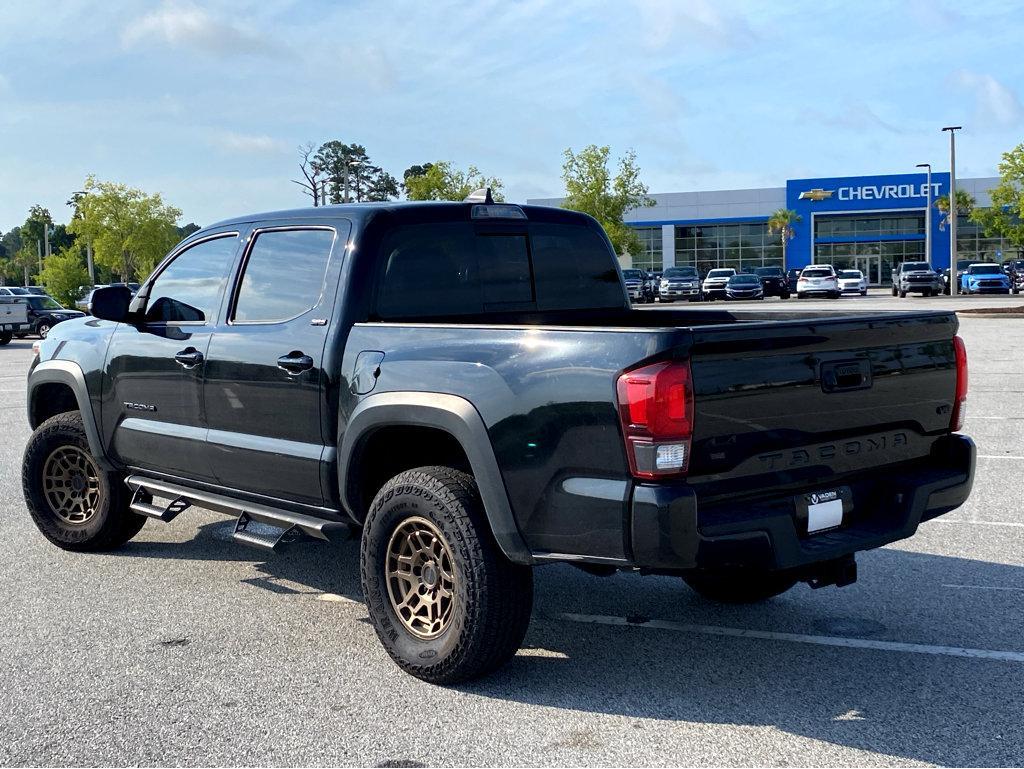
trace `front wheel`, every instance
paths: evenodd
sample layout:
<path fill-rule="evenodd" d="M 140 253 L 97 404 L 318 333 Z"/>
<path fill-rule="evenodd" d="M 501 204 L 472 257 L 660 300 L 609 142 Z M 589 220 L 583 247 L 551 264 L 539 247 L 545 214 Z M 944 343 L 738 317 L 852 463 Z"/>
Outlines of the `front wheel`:
<path fill-rule="evenodd" d="M 891 290 L 892 296 L 894 297 L 898 296 L 898 290 L 895 285 L 894 285 Z"/>
<path fill-rule="evenodd" d="M 907 294 L 908 293 L 904 290 L 900 290 L 899 293 L 899 298 L 906 298 Z"/>
<path fill-rule="evenodd" d="M 78 411 L 60 413 L 47 420 L 34 431 L 25 450 L 22 469 L 23 492 L 31 517 L 42 534 L 53 544 L 70 551 L 93 551 L 114 549 L 128 542 L 143 528 L 146 518 L 131 512 L 129 508 L 130 499 L 120 475 L 103 470 L 91 454 L 81 415 Z"/>
<path fill-rule="evenodd" d="M 867 296 L 867 290 L 865 289 L 866 290 L 861 290 L 860 293 L 861 296 Z"/>
<path fill-rule="evenodd" d="M 39 324 L 36 329 L 36 332 L 41 339 L 46 339 L 52 327 L 51 322 L 45 321 Z"/>
<path fill-rule="evenodd" d="M 696 571 L 685 574 L 683 578 L 687 585 L 705 599 L 721 603 L 740 604 L 760 602 L 784 593 L 790 589 L 797 583 L 797 579 L 784 572 L 758 572 L 738 570 L 725 570 L 721 571 Z"/>
<path fill-rule="evenodd" d="M 393 660 L 406 672 L 427 682 L 449 685 L 486 675 L 512 658 L 524 638 L 530 619 L 533 592 L 532 569 L 508 561 L 493 538 L 473 476 L 448 467 L 430 466 L 406 471 L 392 478 L 376 495 L 365 523 L 361 547 L 361 580 L 367 608 L 377 636 Z"/>
<path fill-rule="evenodd" d="M 0 346 L 3 346 L 9 344 L 13 338 L 13 332 L 0 332 Z"/>

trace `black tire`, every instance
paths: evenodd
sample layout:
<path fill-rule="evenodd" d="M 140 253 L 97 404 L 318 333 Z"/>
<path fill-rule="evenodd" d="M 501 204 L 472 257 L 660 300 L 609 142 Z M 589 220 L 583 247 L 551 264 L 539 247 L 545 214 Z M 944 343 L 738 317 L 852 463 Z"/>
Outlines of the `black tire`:
<path fill-rule="evenodd" d="M 898 294 L 900 299 L 901 298 L 906 298 L 907 294 L 908 293 L 904 290 L 900 290 Z"/>
<path fill-rule="evenodd" d="M 894 297 L 898 296 L 898 291 L 895 285 L 894 285 L 891 290 L 892 296 Z"/>
<path fill-rule="evenodd" d="M 533 580 L 531 567 L 514 564 L 505 557 L 492 536 L 473 477 L 448 467 L 432 466 L 405 471 L 388 481 L 374 499 L 364 527 L 361 546 L 361 573 L 364 596 L 373 627 L 389 655 L 405 672 L 430 683 L 449 685 L 486 675 L 507 662 L 519 648 L 529 624 L 532 607 Z M 424 520 L 443 536 L 450 555 L 454 587 L 450 618 L 434 637 L 421 637 L 409 628 L 393 604 L 386 570 L 391 539 L 403 525 L 421 525 Z M 419 592 L 426 586 L 426 567 L 421 567 Z M 401 582 L 393 579 L 390 584 L 399 587 Z"/>
<path fill-rule="evenodd" d="M 842 295 L 841 292 L 834 292 L 829 294 L 829 298 L 834 299 L 832 300 L 840 299 Z"/>
<path fill-rule="evenodd" d="M 0 346 L 6 345 L 10 343 L 13 337 L 13 332 L 0 332 Z"/>
<path fill-rule="evenodd" d="M 47 420 L 34 431 L 25 450 L 22 469 L 22 486 L 29 513 L 40 532 L 52 543 L 68 551 L 86 552 L 116 549 L 132 539 L 144 526 L 146 518 L 129 511 L 130 498 L 121 475 L 105 471 L 94 464 L 80 413 L 73 411 L 59 414 Z M 44 474 L 49 458 L 62 448 L 92 460 L 95 473 L 96 503 L 81 522 L 69 521 L 50 501 L 44 487 Z"/>
<path fill-rule="evenodd" d="M 790 293 L 782 293 L 780 296 L 781 300 L 787 300 L 791 297 Z"/>
<path fill-rule="evenodd" d="M 867 296 L 868 293 L 867 290 L 863 290 L 859 292 L 861 296 Z"/>
<path fill-rule="evenodd" d="M 806 298 L 806 294 L 802 292 L 797 292 L 797 297 L 800 301 L 801 300 Z"/>
<path fill-rule="evenodd" d="M 766 600 L 786 592 L 799 581 L 785 572 L 746 572 L 738 571 L 696 571 L 685 574 L 683 578 L 687 585 L 705 599 L 721 603 L 738 604 L 754 603 Z"/>

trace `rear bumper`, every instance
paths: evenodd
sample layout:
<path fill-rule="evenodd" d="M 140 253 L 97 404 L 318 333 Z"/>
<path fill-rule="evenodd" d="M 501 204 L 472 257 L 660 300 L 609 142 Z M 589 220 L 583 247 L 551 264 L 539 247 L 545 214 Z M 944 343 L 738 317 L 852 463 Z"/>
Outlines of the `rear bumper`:
<path fill-rule="evenodd" d="M 976 451 L 974 442 L 956 433 L 938 440 L 927 459 L 825 483 L 821 486 L 712 505 L 700 505 L 693 489 L 686 484 L 636 485 L 632 496 L 630 529 L 633 561 L 637 567 L 671 571 L 699 568 L 744 568 L 770 570 L 796 568 L 839 558 L 913 536 L 919 524 L 955 509 L 967 500 L 973 481 Z M 841 528 L 808 536 L 798 533 L 794 499 L 796 495 L 839 485 L 851 487 L 855 507 Z"/>

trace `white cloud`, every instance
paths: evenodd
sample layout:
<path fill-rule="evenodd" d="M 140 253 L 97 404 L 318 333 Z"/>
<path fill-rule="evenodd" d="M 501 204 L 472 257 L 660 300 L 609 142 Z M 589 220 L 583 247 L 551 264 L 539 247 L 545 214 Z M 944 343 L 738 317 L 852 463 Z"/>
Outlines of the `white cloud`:
<path fill-rule="evenodd" d="M 720 5 L 704 0 L 689 0 L 682 2 L 675 0 L 634 0 L 639 12 L 646 44 L 651 48 L 660 49 L 667 46 L 678 38 L 682 38 L 691 43 L 730 48 L 740 47 L 756 40 L 758 36 L 750 26 L 746 19 L 723 11 Z"/>
<path fill-rule="evenodd" d="M 827 112 L 816 109 L 806 109 L 801 111 L 800 116 L 801 121 L 806 121 L 835 128 L 859 131 L 882 129 L 894 134 L 906 133 L 906 130 L 884 119 L 869 105 L 860 101 L 844 103 L 836 112 Z"/>
<path fill-rule="evenodd" d="M 966 70 L 960 70 L 953 75 L 953 84 L 971 92 L 975 98 L 977 114 L 975 118 L 984 123 L 992 123 L 998 126 L 1006 127 L 1015 125 L 1024 120 L 1024 107 L 1014 91 L 991 75 L 977 73 Z"/>
<path fill-rule="evenodd" d="M 288 148 L 285 143 L 265 135 L 248 135 L 229 131 L 225 131 L 214 136 L 213 143 L 222 148 L 234 152 L 248 154 L 274 154 L 286 151 Z"/>
<path fill-rule="evenodd" d="M 126 47 L 155 42 L 175 47 L 189 47 L 212 55 L 265 55 L 278 53 L 280 48 L 276 44 L 239 25 L 216 18 L 204 9 L 186 0 L 167 0 L 159 9 L 139 17 L 128 23 L 122 33 L 122 42 Z"/>

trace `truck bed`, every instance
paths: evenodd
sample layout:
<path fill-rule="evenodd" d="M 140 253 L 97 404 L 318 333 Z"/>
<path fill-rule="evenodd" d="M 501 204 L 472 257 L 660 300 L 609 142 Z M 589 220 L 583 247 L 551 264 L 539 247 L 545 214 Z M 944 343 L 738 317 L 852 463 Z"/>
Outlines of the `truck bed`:
<path fill-rule="evenodd" d="M 347 350 L 385 350 L 377 391 L 412 389 L 461 395 L 474 404 L 487 425 L 520 528 L 533 550 L 566 554 L 583 553 L 614 559 L 629 559 L 628 509 L 635 486 L 627 466 L 615 390 L 616 379 L 626 370 L 662 359 L 690 360 L 695 392 L 695 420 L 690 467 L 685 481 L 700 505 L 711 509 L 770 489 L 786 494 L 828 487 L 868 469 L 884 477 L 887 468 L 925 458 L 948 430 L 956 379 L 952 339 L 958 326 L 955 314 L 947 312 L 829 315 L 796 312 L 783 319 L 701 310 L 678 311 L 606 310 L 437 318 L 415 323 L 356 323 Z M 838 374 L 836 385 L 823 387 L 823 378 Z"/>

